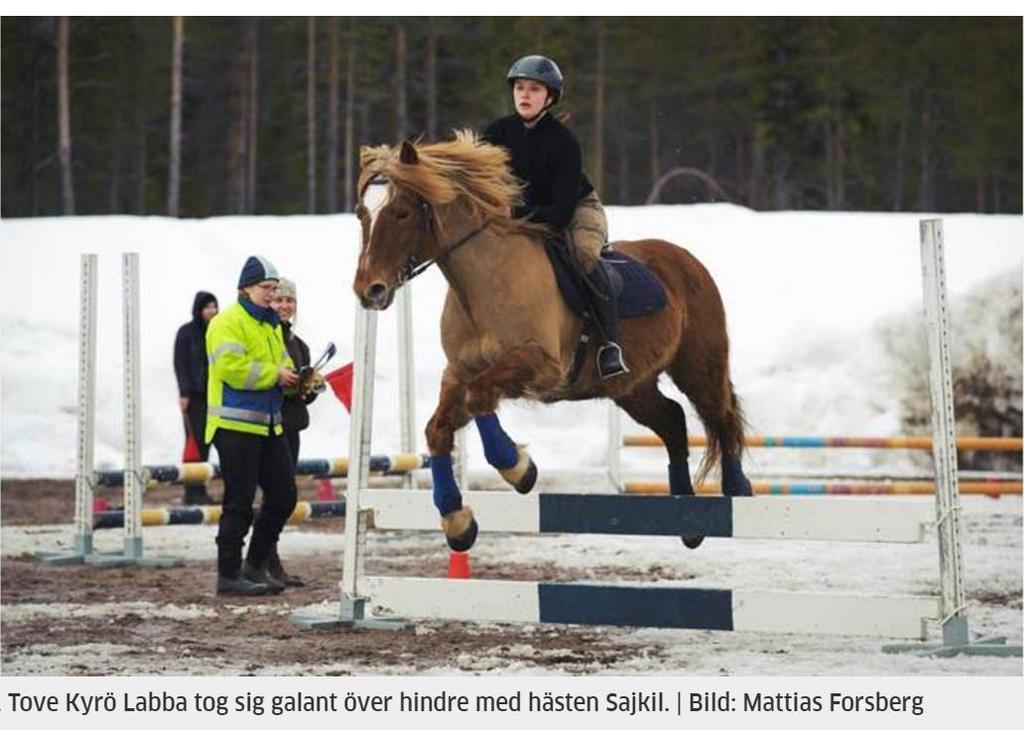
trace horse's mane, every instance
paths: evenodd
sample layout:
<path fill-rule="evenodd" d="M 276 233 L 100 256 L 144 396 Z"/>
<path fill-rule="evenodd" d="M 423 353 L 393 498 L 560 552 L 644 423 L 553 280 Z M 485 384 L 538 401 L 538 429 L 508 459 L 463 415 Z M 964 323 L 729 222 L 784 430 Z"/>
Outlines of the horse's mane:
<path fill-rule="evenodd" d="M 413 190 L 432 206 L 449 204 L 461 198 L 472 213 L 492 221 L 492 225 L 509 232 L 538 233 L 545 227 L 511 218 L 511 209 L 520 202 L 524 185 L 514 175 L 508 165 L 509 155 L 505 149 L 480 140 L 472 130 L 455 130 L 453 140 L 434 143 L 413 143 L 419 160 L 414 164 L 403 163 L 400 158 L 401 146 L 365 146 L 361 148 L 358 190 L 362 191 L 369 181 L 377 175 L 383 175 L 396 185 Z"/>

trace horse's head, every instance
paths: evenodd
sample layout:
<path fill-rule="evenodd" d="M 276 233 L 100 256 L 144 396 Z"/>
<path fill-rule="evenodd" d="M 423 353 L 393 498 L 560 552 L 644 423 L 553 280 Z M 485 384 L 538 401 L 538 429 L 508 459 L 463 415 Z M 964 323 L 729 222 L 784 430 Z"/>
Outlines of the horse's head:
<path fill-rule="evenodd" d="M 436 240 L 433 208 L 422 196 L 387 173 L 381 159 L 394 156 L 390 147 L 363 149 L 363 171 L 360 177 L 360 201 L 357 212 L 361 225 L 361 251 L 353 287 L 356 295 L 364 308 L 382 310 L 390 306 L 396 292 L 418 264 L 435 256 Z M 411 166 L 419 163 L 415 146 L 407 141 L 402 143 L 397 161 L 390 159 L 388 165 Z"/>

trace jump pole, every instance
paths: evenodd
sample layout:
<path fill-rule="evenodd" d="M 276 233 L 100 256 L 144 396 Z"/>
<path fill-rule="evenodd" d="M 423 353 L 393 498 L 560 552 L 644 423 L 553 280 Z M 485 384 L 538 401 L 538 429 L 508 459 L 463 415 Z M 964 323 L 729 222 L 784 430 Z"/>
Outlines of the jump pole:
<path fill-rule="evenodd" d="M 76 447 L 75 503 L 73 546 L 71 552 L 43 553 L 39 555 L 42 562 L 49 565 L 63 565 L 83 562 L 93 552 L 93 489 L 95 485 L 94 452 L 95 396 L 97 285 L 97 255 L 93 253 L 81 254 L 80 275 L 80 299 Z"/>
<path fill-rule="evenodd" d="M 139 256 L 137 252 L 124 252 L 122 256 L 123 338 L 123 439 L 124 461 L 123 491 L 124 509 L 124 532 L 122 553 L 92 554 L 86 562 L 101 567 L 136 565 L 163 568 L 183 565 L 183 560 L 175 557 L 145 557 L 143 544 L 142 497 L 146 482 L 141 456 L 141 425 L 142 405 L 140 360 L 141 356 L 140 339 Z"/>
<path fill-rule="evenodd" d="M 991 638 L 971 642 L 967 618 L 958 481 L 954 407 L 947 303 L 943 230 L 941 218 L 920 221 L 920 244 L 924 303 L 927 325 L 926 330 L 929 353 L 929 372 L 933 434 L 933 453 L 936 488 L 936 522 L 940 559 L 940 578 L 942 590 L 942 643 L 937 645 L 893 645 L 883 648 L 887 652 L 917 651 L 940 656 L 952 656 L 957 654 L 1010 656 L 1022 654 L 1022 647 L 1006 645 L 1006 638 Z"/>
<path fill-rule="evenodd" d="M 370 512 L 361 509 L 361 488 L 368 484 L 371 436 L 377 319 L 377 312 L 357 307 L 355 327 L 352 406 L 352 415 L 349 448 L 349 479 L 346 493 L 345 540 L 340 587 L 341 595 L 337 615 L 326 615 L 297 612 L 291 615 L 292 623 L 303 629 L 328 629 L 342 627 L 353 627 L 403 629 L 410 625 L 400 621 L 367 617 L 367 597 L 361 593 L 360 578 L 363 573 L 364 557 Z"/>
<path fill-rule="evenodd" d="M 415 377 L 413 365 L 412 322 L 411 290 L 412 282 L 408 282 L 397 292 L 398 323 L 399 385 L 400 435 L 400 450 L 405 453 L 412 453 L 416 452 L 415 427 Z M 411 472 L 402 476 L 402 486 L 407 489 L 416 488 L 416 477 Z"/>

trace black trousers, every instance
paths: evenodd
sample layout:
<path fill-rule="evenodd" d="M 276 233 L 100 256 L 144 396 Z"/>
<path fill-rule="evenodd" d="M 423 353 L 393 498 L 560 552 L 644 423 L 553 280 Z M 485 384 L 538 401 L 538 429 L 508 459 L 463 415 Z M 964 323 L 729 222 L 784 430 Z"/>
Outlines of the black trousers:
<path fill-rule="evenodd" d="M 257 565 L 264 563 L 275 549 L 281 531 L 294 509 L 297 498 L 292 459 L 288 443 L 283 435 L 266 437 L 218 428 L 214 440 L 220 459 L 220 468 L 225 488 L 217 538 L 218 552 L 218 570 L 221 576 L 236 578 L 240 572 L 244 539 L 252 524 L 253 530 L 246 559 Z M 263 490 L 263 503 L 253 526 L 253 501 L 257 485 Z"/>
<path fill-rule="evenodd" d="M 300 432 L 296 430 L 297 431 L 284 430 L 284 436 L 288 443 L 292 458 L 293 469 L 297 466 L 300 444 Z"/>

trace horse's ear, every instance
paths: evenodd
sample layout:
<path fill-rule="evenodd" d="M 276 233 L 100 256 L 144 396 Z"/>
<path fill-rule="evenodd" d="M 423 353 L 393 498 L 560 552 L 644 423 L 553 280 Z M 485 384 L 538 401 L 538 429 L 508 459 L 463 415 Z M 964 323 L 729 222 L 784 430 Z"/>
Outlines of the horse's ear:
<path fill-rule="evenodd" d="M 408 140 L 403 140 L 400 152 L 400 163 L 408 165 L 414 165 L 418 163 L 418 155 L 415 146 Z"/>

